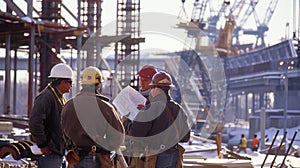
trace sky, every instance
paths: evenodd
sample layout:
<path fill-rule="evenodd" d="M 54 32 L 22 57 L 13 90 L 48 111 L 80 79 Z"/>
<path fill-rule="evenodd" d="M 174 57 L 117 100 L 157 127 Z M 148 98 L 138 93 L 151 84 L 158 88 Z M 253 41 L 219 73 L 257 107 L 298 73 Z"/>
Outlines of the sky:
<path fill-rule="evenodd" d="M 269 29 L 266 33 L 265 40 L 267 45 L 277 44 L 283 38 L 292 38 L 293 33 L 298 26 L 297 24 L 298 20 L 296 18 L 296 22 L 293 21 L 293 2 L 295 2 L 297 11 L 299 6 L 297 0 L 279 0 L 274 13 L 268 25 Z M 194 0 L 185 0 L 184 7 L 181 0 L 141 0 L 141 13 L 145 12 L 149 12 L 162 13 L 172 15 L 175 17 L 184 16 L 180 14 L 182 14 L 184 10 L 189 20 L 191 16 Z M 102 4 L 102 26 L 105 26 L 116 19 L 116 12 L 117 0 L 104 0 Z M 260 20 L 263 20 L 268 6 L 271 0 L 255 0 L 259 1 L 256 7 L 257 14 Z M 61 0 L 75 15 L 77 12 L 77 0 Z M 253 14 L 248 20 L 245 25 L 245 27 L 250 28 L 255 28 L 256 26 Z M 255 41 L 255 37 L 251 36 L 245 36 L 240 40 L 243 42 Z M 5 11 L 5 4 L 4 0 L 0 0 L 0 9 Z M 159 23 L 157 23 L 155 18 L 150 20 L 154 26 L 155 25 L 159 26 Z M 36 0 L 33 0 L 34 4 L 40 4 L 40 2 Z M 21 3 L 21 1 L 13 0 L 17 3 Z M 245 0 L 246 4 L 250 2 L 250 0 Z M 214 0 L 217 2 L 222 2 L 222 0 Z M 234 0 L 230 0 L 231 4 L 233 4 Z M 289 23 L 289 27 L 286 27 L 287 23 Z M 296 14 L 299 15 L 300 11 Z M 25 4 L 20 6 L 26 6 Z"/>
<path fill-rule="evenodd" d="M 293 22 L 293 2 L 297 0 L 278 0 L 278 2 L 274 13 L 269 23 L 269 30 L 266 34 L 265 40 L 267 45 L 275 44 L 279 42 L 281 38 L 287 37 L 291 38 L 293 33 L 293 24 L 297 24 Z M 182 12 L 182 0 L 141 0 L 141 12 L 154 12 L 165 13 L 173 15 L 178 16 L 180 12 Z M 115 11 L 116 4 L 114 0 L 104 0 L 103 5 L 103 25 L 108 22 L 115 19 L 116 9 Z M 256 7 L 258 17 L 261 21 L 265 17 L 266 9 L 269 4 L 271 0 L 260 0 Z M 184 8 L 187 15 L 191 17 L 194 0 L 186 0 L 184 4 Z M 253 15 L 249 17 L 248 22 L 244 25 L 248 28 L 255 28 L 254 16 Z M 289 29 L 285 28 L 287 23 L 289 23 Z M 249 41 L 249 37 L 246 37 L 245 41 Z M 249 3 L 250 0 L 246 0 L 246 3 Z M 156 24 L 154 19 L 152 24 Z M 231 4 L 235 1 L 231 0 Z M 298 9 L 298 1 L 296 5 Z M 113 12 L 109 12 L 112 8 Z M 222 0 L 216 0 L 220 2 Z"/>

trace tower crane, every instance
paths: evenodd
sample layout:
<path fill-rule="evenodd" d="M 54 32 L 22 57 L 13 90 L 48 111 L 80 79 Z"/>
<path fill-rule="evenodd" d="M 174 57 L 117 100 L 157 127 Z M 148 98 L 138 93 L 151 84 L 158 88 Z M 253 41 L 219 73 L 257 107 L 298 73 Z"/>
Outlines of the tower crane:
<path fill-rule="evenodd" d="M 219 1 L 195 0 L 192 11 L 191 20 L 189 23 L 182 27 L 186 29 L 189 36 L 196 36 L 198 31 L 200 29 L 217 44 L 217 40 L 219 32 L 217 25 L 223 17 L 220 17 L 224 14 L 227 20 L 235 21 L 234 31 L 232 33 L 232 39 L 235 39 L 235 44 L 240 46 L 240 41 L 239 36 L 240 32 L 246 35 L 252 35 L 256 36 L 255 47 L 264 47 L 265 43 L 264 36 L 266 31 L 268 31 L 268 24 L 271 19 L 278 2 L 278 0 L 270 0 L 263 20 L 261 22 L 255 9 L 257 7 L 259 0 L 234 0 L 230 8 L 230 0 L 224 0 L 221 6 L 217 7 L 213 7 L 217 4 L 220 4 Z M 248 20 L 251 15 L 253 15 L 256 23 L 256 30 L 250 29 L 244 29 L 243 26 Z M 230 9 L 229 13 L 225 10 Z M 228 19 L 229 15 L 232 18 Z M 232 40 L 231 41 L 231 47 L 232 45 Z M 207 17 L 207 19 L 204 18 Z"/>
<path fill-rule="evenodd" d="M 203 30 L 204 26 L 205 28 L 204 17 L 205 11 L 207 6 L 208 0 L 195 0 L 193 9 L 191 18 L 191 22 L 197 24 L 200 29 Z"/>
<path fill-rule="evenodd" d="M 210 8 L 210 15 L 212 16 L 208 17 L 208 26 L 206 32 L 208 33 L 207 35 L 214 40 L 216 44 L 218 41 L 218 33 L 219 31 L 217 27 L 217 23 L 221 20 L 223 14 L 226 18 L 226 10 L 228 10 L 230 5 L 230 1 L 226 0 L 224 0 L 221 6 L 219 10 L 218 8 L 215 15 L 215 9 L 211 7 L 213 7 L 214 6 L 211 1 Z"/>
<path fill-rule="evenodd" d="M 256 42 L 255 47 L 263 47 L 267 46 L 265 44 L 264 35 L 267 30 L 268 32 L 268 23 L 269 23 L 271 19 L 278 2 L 278 0 L 270 0 L 263 22 L 260 22 L 260 21 L 255 10 L 253 10 L 254 17 L 256 22 L 257 30 L 244 30 L 243 33 L 245 34 L 256 35 Z M 260 41 L 260 45 L 259 43 Z"/>
<path fill-rule="evenodd" d="M 252 14 L 255 9 L 256 6 L 258 2 L 258 0 L 251 0 L 244 14 L 241 18 L 237 25 L 236 26 L 233 34 L 233 38 L 237 39 L 236 40 L 236 44 L 239 45 L 240 45 L 239 37 L 239 33 L 251 14 Z"/>
<path fill-rule="evenodd" d="M 195 0 L 195 3 L 194 1 L 193 5 L 192 13 L 190 21 L 186 22 L 182 22 L 178 24 L 177 23 L 178 28 L 182 28 L 186 30 L 187 32 L 188 37 L 195 37 L 198 35 L 199 31 L 199 29 L 204 30 L 204 28 L 206 25 L 205 21 L 204 19 L 207 5 L 209 0 Z M 182 0 L 183 5 L 184 7 L 185 0 Z"/>
<path fill-rule="evenodd" d="M 193 4 L 193 6 L 191 18 L 190 22 L 189 22 L 185 24 L 182 23 L 178 25 L 178 27 L 186 29 L 187 31 L 188 36 L 194 37 L 194 38 L 198 36 L 199 30 L 201 30 L 210 38 L 214 41 L 216 42 L 218 37 L 218 30 L 217 25 L 220 20 L 225 13 L 229 9 L 230 3 L 228 0 L 224 0 L 224 1 L 221 6 L 222 7 L 218 6 L 217 10 L 215 7 L 216 3 L 215 1 L 203 0 L 196 0 Z M 209 17 L 206 16 L 209 15 Z M 207 17 L 207 19 L 204 18 Z"/>

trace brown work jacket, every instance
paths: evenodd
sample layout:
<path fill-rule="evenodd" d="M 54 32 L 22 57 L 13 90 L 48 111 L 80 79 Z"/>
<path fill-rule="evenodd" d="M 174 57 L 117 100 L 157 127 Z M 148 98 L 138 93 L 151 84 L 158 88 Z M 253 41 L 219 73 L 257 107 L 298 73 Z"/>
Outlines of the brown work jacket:
<path fill-rule="evenodd" d="M 118 149 L 124 140 L 124 129 L 121 121 L 114 107 L 102 96 L 94 93 L 88 92 L 81 92 L 73 98 L 68 101 L 65 105 L 62 111 L 62 130 L 65 136 L 68 149 L 73 147 L 71 146 L 90 147 L 94 145 L 108 151 L 112 151 Z"/>

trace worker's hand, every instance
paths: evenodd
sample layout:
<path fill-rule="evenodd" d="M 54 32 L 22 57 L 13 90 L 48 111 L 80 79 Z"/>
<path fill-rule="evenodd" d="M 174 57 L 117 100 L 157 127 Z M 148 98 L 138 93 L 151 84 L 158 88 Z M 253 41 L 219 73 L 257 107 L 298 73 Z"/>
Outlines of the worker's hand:
<path fill-rule="evenodd" d="M 51 153 L 51 151 L 49 147 L 42 147 L 44 148 L 40 148 L 42 153 L 44 154 L 42 155 L 46 155 Z"/>
<path fill-rule="evenodd" d="M 207 107 L 203 109 L 203 112 L 208 113 L 209 111 L 209 109 Z"/>
<path fill-rule="evenodd" d="M 138 110 L 140 110 L 144 108 L 144 105 L 142 104 L 138 104 L 137 107 Z"/>
<path fill-rule="evenodd" d="M 122 116 L 121 120 L 123 123 L 127 120 L 129 119 L 125 116 Z"/>

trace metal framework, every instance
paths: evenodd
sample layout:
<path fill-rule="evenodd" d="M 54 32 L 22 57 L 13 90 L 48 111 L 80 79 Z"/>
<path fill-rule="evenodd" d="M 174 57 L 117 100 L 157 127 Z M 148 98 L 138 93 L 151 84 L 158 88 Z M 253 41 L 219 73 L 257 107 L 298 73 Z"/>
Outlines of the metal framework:
<path fill-rule="evenodd" d="M 102 0 L 81 0 L 79 5 L 80 11 L 80 24 L 86 27 L 87 27 L 87 31 L 88 37 L 94 36 L 99 37 L 100 37 L 101 33 L 101 25 L 102 5 Z M 87 51 L 86 52 L 86 56 L 82 59 L 86 61 L 82 63 L 82 67 L 89 66 L 96 66 L 97 68 L 99 62 L 101 50 L 101 47 L 96 43 L 98 42 L 94 41 L 90 43 L 82 49 Z"/>
<path fill-rule="evenodd" d="M 10 52 L 12 49 L 15 53 L 15 59 L 17 59 L 19 49 L 28 53 L 28 75 L 29 73 L 28 80 L 28 116 L 30 116 L 35 90 L 41 90 L 46 86 L 49 81 L 48 76 L 53 65 L 63 61 L 60 56 L 61 49 L 68 49 L 76 47 L 74 40 L 66 40 L 70 37 L 77 37 L 81 31 L 84 32 L 84 28 L 70 26 L 66 21 L 66 20 L 61 14 L 62 7 L 67 8 L 63 5 L 61 0 L 45 0 L 41 1 L 40 11 L 34 8 L 32 0 L 27 0 L 27 13 L 21 10 L 22 8 L 12 1 L 5 1 L 7 5 L 6 12 L 0 12 L 0 35 L 1 47 L 6 49 L 6 59 L 10 60 L 11 57 Z M 10 114 L 11 111 L 10 106 L 10 99 L 7 99 L 4 109 L 4 114 Z M 9 75 L 7 73 L 5 82 L 10 84 Z M 33 11 L 38 15 L 37 19 L 33 17 Z M 10 72 L 10 68 L 6 68 L 6 72 Z M 10 65 L 9 60 L 6 65 Z M 7 86 L 5 90 L 9 89 Z"/>
<path fill-rule="evenodd" d="M 140 0 L 117 0 L 117 18 L 116 31 L 116 35 L 127 35 L 127 37 L 119 41 L 115 45 L 115 62 L 116 76 L 120 82 L 121 86 L 125 86 L 130 85 L 137 88 L 138 87 L 138 83 L 135 78 L 137 73 L 139 69 L 140 53 L 140 42 L 144 42 L 144 38 L 140 38 Z"/>

